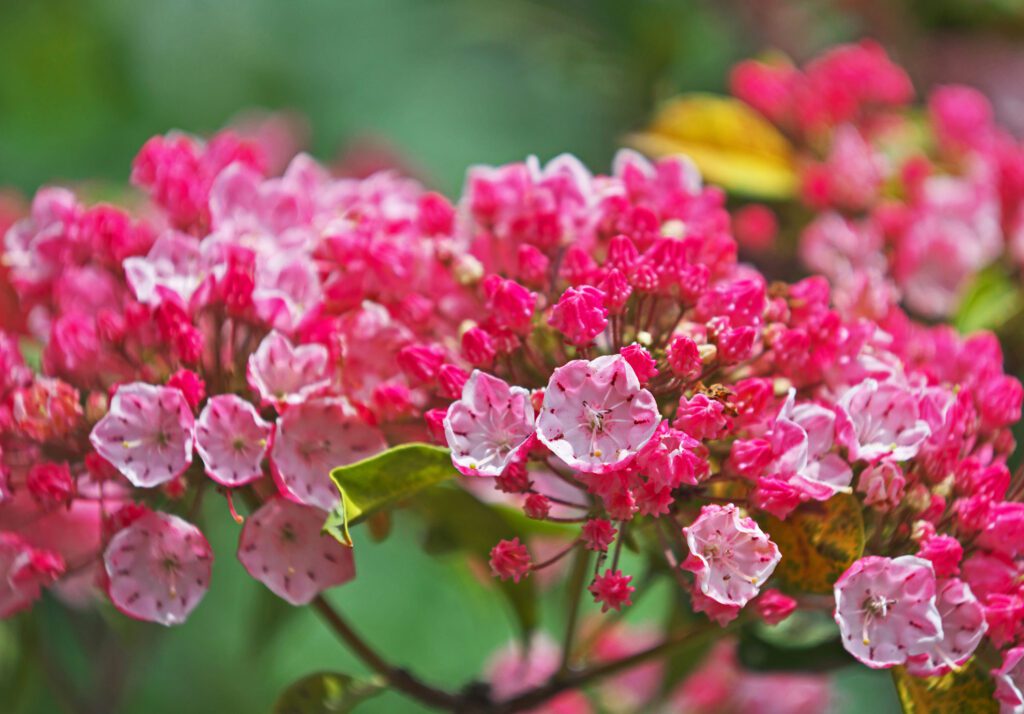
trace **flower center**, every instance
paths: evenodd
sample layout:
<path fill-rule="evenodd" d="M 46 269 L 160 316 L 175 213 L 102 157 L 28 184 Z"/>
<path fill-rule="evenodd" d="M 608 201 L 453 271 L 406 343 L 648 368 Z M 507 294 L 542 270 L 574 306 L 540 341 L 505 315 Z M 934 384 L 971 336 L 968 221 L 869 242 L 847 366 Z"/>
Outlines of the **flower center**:
<path fill-rule="evenodd" d="M 611 409 L 601 409 L 591 406 L 587 401 L 583 401 L 584 413 L 591 431 L 595 433 L 601 433 L 604 429 L 604 420 L 606 415 L 610 413 Z"/>

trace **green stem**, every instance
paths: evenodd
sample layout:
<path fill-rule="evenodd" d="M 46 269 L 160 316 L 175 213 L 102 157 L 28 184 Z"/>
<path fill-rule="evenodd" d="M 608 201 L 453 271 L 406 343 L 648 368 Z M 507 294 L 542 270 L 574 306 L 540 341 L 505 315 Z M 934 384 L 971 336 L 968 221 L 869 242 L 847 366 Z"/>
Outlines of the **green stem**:
<path fill-rule="evenodd" d="M 580 603 L 586 582 L 590 556 L 590 552 L 581 545 L 577 551 L 569 578 L 568 585 L 568 610 L 565 633 L 563 643 L 562 661 L 558 671 L 562 674 L 568 672 L 570 667 L 579 616 Z"/>

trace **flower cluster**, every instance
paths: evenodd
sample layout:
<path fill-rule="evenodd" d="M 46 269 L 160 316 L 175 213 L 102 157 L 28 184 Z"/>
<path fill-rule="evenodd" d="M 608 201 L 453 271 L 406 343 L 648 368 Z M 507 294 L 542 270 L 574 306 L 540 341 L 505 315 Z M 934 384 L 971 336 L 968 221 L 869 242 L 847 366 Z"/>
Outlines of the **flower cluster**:
<path fill-rule="evenodd" d="M 975 89 L 958 85 L 936 87 L 927 98 L 927 111 L 922 114 L 912 105 L 914 94 L 908 75 L 872 42 L 836 47 L 800 68 L 783 61 L 745 61 L 733 68 L 732 91 L 793 140 L 801 201 L 814 214 L 800 218 L 800 256 L 808 269 L 828 276 L 834 287 L 834 300 L 854 312 L 881 321 L 894 304 L 901 304 L 924 318 L 941 318 L 953 315 L 979 272 L 1003 258 L 1008 265 L 1019 265 L 1024 257 L 1024 151 L 1016 138 L 997 125 L 989 100 Z"/>

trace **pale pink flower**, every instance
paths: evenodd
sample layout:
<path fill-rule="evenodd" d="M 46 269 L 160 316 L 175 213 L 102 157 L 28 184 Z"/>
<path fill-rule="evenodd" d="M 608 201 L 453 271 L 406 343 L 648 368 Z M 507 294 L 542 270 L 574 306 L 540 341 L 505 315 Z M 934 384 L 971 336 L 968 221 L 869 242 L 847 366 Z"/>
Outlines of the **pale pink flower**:
<path fill-rule="evenodd" d="M 186 306 L 200 284 L 203 276 L 200 243 L 196 238 L 176 231 L 168 231 L 159 237 L 145 257 L 128 257 L 123 264 L 127 281 L 138 301 L 154 308 L 169 298 Z"/>
<path fill-rule="evenodd" d="M 865 495 L 864 505 L 872 506 L 880 511 L 888 511 L 899 506 L 903 498 L 906 481 L 902 471 L 898 465 L 886 458 L 876 463 L 869 465 L 860 475 L 857 486 L 857 491 Z"/>
<path fill-rule="evenodd" d="M 197 527 L 174 515 L 151 511 L 115 534 L 111 539 L 104 554 L 105 569 L 109 580 L 108 593 L 113 604 L 124 614 L 137 619 L 156 622 L 166 626 L 182 624 L 204 596 L 209 586 L 213 555 L 209 543 Z"/>
<path fill-rule="evenodd" d="M 984 610 L 966 583 L 956 578 L 938 581 L 935 601 L 941 618 L 943 638 L 934 642 L 922 653 L 908 658 L 907 671 L 917 676 L 937 676 L 956 669 L 967 661 L 975 651 L 987 629 Z"/>
<path fill-rule="evenodd" d="M 294 346 L 288 338 L 275 330 L 266 335 L 248 359 L 247 378 L 250 387 L 258 393 L 263 403 L 277 406 L 300 403 L 322 391 L 331 384 L 328 370 L 329 354 L 327 348 L 319 344 L 309 344 Z"/>
<path fill-rule="evenodd" d="M 995 697 L 1001 706 L 1001 714 L 1024 714 L 1024 646 L 1011 649 L 1005 653 L 1002 666 L 992 672 L 996 684 Z"/>
<path fill-rule="evenodd" d="M 559 668 L 561 661 L 561 649 L 546 633 L 535 633 L 525 649 L 520 642 L 511 643 L 491 656 L 485 666 L 485 676 L 490 685 L 492 695 L 496 701 L 506 701 L 533 688 L 543 685 Z M 579 691 L 569 690 L 530 710 L 527 714 L 590 714 L 593 710 L 586 697 Z"/>
<path fill-rule="evenodd" d="M 238 549 L 238 559 L 249 573 L 277 595 L 293 605 L 305 605 L 325 589 L 346 583 L 355 577 L 355 567 L 352 548 L 345 547 L 333 538 L 321 534 L 326 513 L 316 508 L 303 505 L 278 497 L 267 502 L 247 518 L 240 537 Z"/>
<path fill-rule="evenodd" d="M 196 449 L 203 461 L 208 475 L 216 482 L 229 487 L 237 487 L 258 479 L 263 475 L 262 460 L 266 454 L 272 426 L 263 420 L 251 403 L 233 394 L 224 394 L 210 398 L 197 420 L 195 429 Z"/>
<path fill-rule="evenodd" d="M 771 575 L 781 558 L 779 549 L 751 518 L 741 516 L 739 508 L 732 504 L 722 506 L 711 504 L 703 507 L 699 516 L 690 526 L 683 529 L 690 552 L 682 567 L 694 573 L 701 593 L 721 604 L 742 607 L 757 594 L 761 586 Z"/>
<path fill-rule="evenodd" d="M 39 598 L 42 587 L 50 585 L 64 572 L 64 561 L 59 554 L 51 550 L 34 547 L 17 533 L 0 531 L 0 619 L 7 618 L 31 606 L 33 602 Z"/>
<path fill-rule="evenodd" d="M 345 402 L 339 399 L 319 399 L 305 402 L 290 408 L 277 419 L 270 456 L 272 474 L 281 492 L 291 500 L 328 511 L 339 503 L 340 495 L 330 478 L 330 473 L 334 468 L 367 458 L 385 449 L 387 445 L 379 430 L 369 425 Z"/>
<path fill-rule="evenodd" d="M 467 475 L 498 476 L 512 463 L 534 432 L 534 411 L 529 391 L 521 387 L 508 385 L 505 381 L 475 369 L 463 386 L 461 399 L 450 404 L 444 420 L 446 440 L 451 449 L 453 463 L 459 471 Z"/>
<path fill-rule="evenodd" d="M 942 640 L 943 633 L 941 616 L 936 605 L 936 581 L 931 563 L 917 556 L 902 556 L 895 558 L 868 556 L 857 560 L 835 583 L 834 592 L 836 601 L 835 620 L 839 626 L 844 646 L 857 660 L 872 668 L 885 668 L 905 663 L 910 656 L 923 654 Z"/>
<path fill-rule="evenodd" d="M 882 457 L 888 457 L 895 461 L 903 461 L 914 457 L 931 432 L 927 422 L 922 419 L 919 399 L 909 390 L 893 382 L 880 382 L 869 378 L 846 391 L 837 403 L 836 439 L 848 449 L 851 460 L 873 461 Z"/>
<path fill-rule="evenodd" d="M 641 386 L 627 360 L 619 355 L 607 355 L 590 361 L 574 360 L 556 369 L 549 380 L 537 425 L 538 438 L 556 455 L 571 467 L 587 473 L 601 473 L 613 470 L 629 462 L 637 452 L 653 435 L 661 418 L 653 395 Z"/>
<path fill-rule="evenodd" d="M 94 426 L 89 440 L 97 452 L 121 472 L 133 485 L 143 488 L 150 488 L 167 482 L 179 475 L 192 463 L 194 417 L 182 392 L 176 389 L 137 382 L 119 387 L 113 398 L 108 413 Z"/>

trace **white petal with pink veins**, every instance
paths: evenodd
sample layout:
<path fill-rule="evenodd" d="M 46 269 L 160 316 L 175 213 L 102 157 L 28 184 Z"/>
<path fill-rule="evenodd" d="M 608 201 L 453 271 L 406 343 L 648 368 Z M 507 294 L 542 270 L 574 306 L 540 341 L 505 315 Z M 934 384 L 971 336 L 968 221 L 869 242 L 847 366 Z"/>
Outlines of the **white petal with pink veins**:
<path fill-rule="evenodd" d="M 122 612 L 137 619 L 156 622 L 167 626 L 182 624 L 203 598 L 209 587 L 213 555 L 208 542 L 198 528 L 174 515 L 151 511 L 115 534 L 104 552 L 104 564 L 109 581 L 108 593 L 113 604 Z"/>
<path fill-rule="evenodd" d="M 249 384 L 260 396 L 264 404 L 298 404 L 320 392 L 331 384 L 328 369 L 329 354 L 326 347 L 317 343 L 294 346 L 288 338 L 276 331 L 271 331 L 261 342 L 257 349 L 248 359 L 247 377 Z"/>
<path fill-rule="evenodd" d="M 265 504 L 247 519 L 240 537 L 238 555 L 240 561 L 249 573 L 281 598 L 294 605 L 305 605 L 325 589 L 351 581 L 355 575 L 353 551 L 332 538 L 320 534 L 327 513 L 316 508 L 295 503 L 282 498 L 275 498 Z"/>
<path fill-rule="evenodd" d="M 232 487 L 240 486 L 258 479 L 263 475 L 262 460 L 266 454 L 272 426 L 261 418 L 251 403 L 232 394 L 214 396 L 208 401 L 195 426 L 196 448 L 205 465 L 207 474 L 215 481 L 225 486 Z"/>
<path fill-rule="evenodd" d="M 125 259 L 123 265 L 128 283 L 138 301 L 149 306 L 158 306 L 167 295 L 176 296 L 183 304 L 187 304 L 193 293 L 198 287 L 202 279 L 200 242 L 193 237 L 174 231 L 168 231 L 159 237 L 145 257 L 132 257 Z"/>
<path fill-rule="evenodd" d="M 369 425 L 341 399 L 320 399 L 306 402 L 288 409 L 277 421 L 270 458 L 273 476 L 281 492 L 292 500 L 329 511 L 339 503 L 339 494 L 329 475 L 334 468 L 361 460 L 384 450 L 387 445 L 380 431 Z"/>
<path fill-rule="evenodd" d="M 192 458 L 194 417 L 184 396 L 178 389 L 137 382 L 120 387 L 112 399 L 109 411 L 94 427 L 90 435 L 90 441 L 96 451 L 114 466 L 135 486 L 145 488 L 157 486 L 178 476 L 190 465 Z"/>

